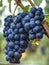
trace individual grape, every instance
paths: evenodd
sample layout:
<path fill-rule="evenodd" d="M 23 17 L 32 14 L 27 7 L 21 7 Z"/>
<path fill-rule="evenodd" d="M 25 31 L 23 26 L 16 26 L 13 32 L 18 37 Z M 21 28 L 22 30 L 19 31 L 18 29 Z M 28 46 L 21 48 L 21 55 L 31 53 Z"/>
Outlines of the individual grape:
<path fill-rule="evenodd" d="M 19 45 L 15 45 L 15 50 L 18 50 L 19 49 Z"/>
<path fill-rule="evenodd" d="M 14 52 L 13 51 L 9 51 L 8 54 L 9 57 L 13 57 L 14 56 Z"/>
<path fill-rule="evenodd" d="M 41 32 L 43 34 L 45 34 L 46 33 L 44 29 L 42 29 Z"/>
<path fill-rule="evenodd" d="M 19 31 L 19 33 L 24 33 L 24 28 L 20 28 Z"/>
<path fill-rule="evenodd" d="M 18 52 L 20 53 L 24 53 L 25 51 L 25 49 L 23 48 L 19 48 Z"/>
<path fill-rule="evenodd" d="M 21 55 L 19 52 L 15 52 L 14 55 L 14 57 L 18 59 L 19 57 L 20 59 Z"/>
<path fill-rule="evenodd" d="M 40 26 L 36 26 L 33 28 L 33 32 L 36 33 L 40 31 L 41 29 L 41 27 Z"/>
<path fill-rule="evenodd" d="M 18 34 L 19 32 L 20 31 L 16 28 L 14 31 L 15 34 Z"/>
<path fill-rule="evenodd" d="M 23 25 L 28 22 L 24 20 L 22 20 L 22 23 Z"/>
<path fill-rule="evenodd" d="M 39 33 L 36 34 L 36 38 L 39 39 L 41 39 L 43 36 L 43 34 L 39 32 Z"/>
<path fill-rule="evenodd" d="M 34 33 L 32 29 L 31 28 L 28 32 L 28 34 L 30 34 Z"/>
<path fill-rule="evenodd" d="M 20 36 L 19 35 L 19 34 L 17 34 L 14 36 L 15 40 L 17 39 L 18 41 Z"/>
<path fill-rule="evenodd" d="M 43 21 L 44 17 L 45 17 L 44 14 L 41 14 L 41 16 L 40 20 Z"/>
<path fill-rule="evenodd" d="M 28 43 L 27 44 L 26 40 L 20 40 L 20 47 L 26 48 Z"/>
<path fill-rule="evenodd" d="M 5 22 L 5 26 L 9 26 L 12 21 L 13 23 L 12 15 L 7 16 L 4 20 Z"/>
<path fill-rule="evenodd" d="M 6 37 L 8 36 L 8 32 L 6 30 L 4 33 L 5 38 Z"/>
<path fill-rule="evenodd" d="M 14 35 L 13 34 L 9 34 L 8 37 L 9 40 L 13 40 L 14 39 Z"/>
<path fill-rule="evenodd" d="M 22 18 L 21 14 L 19 15 L 17 15 L 17 18 L 20 22 Z"/>
<path fill-rule="evenodd" d="M 7 23 L 4 23 L 4 26 L 9 26 L 9 22 L 5 22 Z"/>
<path fill-rule="evenodd" d="M 10 28 L 15 29 L 15 24 L 13 23 L 11 23 Z"/>
<path fill-rule="evenodd" d="M 13 29 L 8 29 L 8 34 L 11 34 L 13 31 Z"/>
<path fill-rule="evenodd" d="M 32 7 L 30 11 L 30 12 L 34 14 L 37 10 L 37 8 L 36 7 Z"/>
<path fill-rule="evenodd" d="M 10 48 L 14 48 L 14 46 L 15 46 L 13 42 L 9 42 L 8 45 Z"/>
<path fill-rule="evenodd" d="M 40 20 L 36 20 L 35 23 L 36 25 L 40 26 L 41 25 L 41 21 Z"/>
<path fill-rule="evenodd" d="M 30 28 L 30 23 L 26 23 L 24 26 L 24 27 L 27 32 Z"/>
<path fill-rule="evenodd" d="M 29 13 L 25 12 L 22 12 L 21 15 L 22 19 L 23 18 Z"/>
<path fill-rule="evenodd" d="M 8 61 L 11 59 L 7 54 L 6 59 Z"/>
<path fill-rule="evenodd" d="M 30 21 L 30 17 L 31 16 L 27 15 L 23 18 L 23 21 L 29 22 Z"/>
<path fill-rule="evenodd" d="M 34 18 L 34 14 L 30 13 L 27 14 L 31 17 L 29 18 Z"/>
<path fill-rule="evenodd" d="M 39 17 L 41 16 L 36 15 L 34 18 L 35 21 L 38 20 L 42 19 Z"/>
<path fill-rule="evenodd" d="M 20 39 L 27 39 L 27 35 L 25 34 L 20 34 Z"/>
<path fill-rule="evenodd" d="M 31 28 L 35 27 L 36 24 L 35 24 L 34 20 L 31 20 L 30 22 L 30 26 Z"/>
<path fill-rule="evenodd" d="M 35 15 L 36 17 L 36 15 L 41 16 L 41 12 L 40 11 L 36 11 Z"/>
<path fill-rule="evenodd" d="M 22 24 L 21 23 L 17 23 L 16 26 L 16 28 L 21 28 L 22 26 Z"/>
<path fill-rule="evenodd" d="M 8 52 L 9 51 L 5 50 L 5 54 L 8 54 Z"/>
<path fill-rule="evenodd" d="M 38 11 L 42 12 L 42 8 L 40 7 L 39 6 Z"/>
<path fill-rule="evenodd" d="M 29 34 L 29 40 L 34 40 L 36 38 L 35 35 L 36 34 Z"/>
<path fill-rule="evenodd" d="M 15 41 L 15 45 L 19 45 L 19 40 L 17 41 Z"/>

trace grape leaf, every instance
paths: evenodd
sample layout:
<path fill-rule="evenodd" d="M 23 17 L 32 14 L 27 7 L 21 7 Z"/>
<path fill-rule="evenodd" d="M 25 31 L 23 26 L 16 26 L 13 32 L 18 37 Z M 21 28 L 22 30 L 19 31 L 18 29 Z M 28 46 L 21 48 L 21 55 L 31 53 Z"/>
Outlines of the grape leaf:
<path fill-rule="evenodd" d="M 45 19 L 49 26 L 49 16 L 47 16 L 46 19 Z"/>
<path fill-rule="evenodd" d="M 36 5 L 39 6 L 43 0 L 33 0 Z"/>
<path fill-rule="evenodd" d="M 28 5 L 24 7 L 23 10 L 24 12 L 28 12 L 28 11 L 30 7 L 30 5 Z"/>

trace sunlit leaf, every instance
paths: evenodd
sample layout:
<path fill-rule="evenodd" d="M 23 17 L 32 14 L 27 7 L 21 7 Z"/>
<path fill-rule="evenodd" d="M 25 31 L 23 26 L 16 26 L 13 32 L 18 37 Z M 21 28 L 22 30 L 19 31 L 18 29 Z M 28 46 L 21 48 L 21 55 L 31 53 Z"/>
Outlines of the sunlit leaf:
<path fill-rule="evenodd" d="M 46 19 L 45 19 L 49 26 L 49 16 L 47 16 Z"/>
<path fill-rule="evenodd" d="M 28 12 L 30 5 L 26 5 L 28 6 L 25 6 L 23 10 L 24 12 Z"/>
<path fill-rule="evenodd" d="M 43 0 L 33 0 L 36 5 L 39 6 Z"/>

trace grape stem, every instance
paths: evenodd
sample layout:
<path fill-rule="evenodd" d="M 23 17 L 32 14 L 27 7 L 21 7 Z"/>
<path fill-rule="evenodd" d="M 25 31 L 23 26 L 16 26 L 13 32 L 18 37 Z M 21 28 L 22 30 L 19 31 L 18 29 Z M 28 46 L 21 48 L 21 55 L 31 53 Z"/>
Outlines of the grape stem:
<path fill-rule="evenodd" d="M 19 5 L 23 10 L 24 6 L 21 1 L 22 0 L 18 1 L 20 0 L 15 0 L 18 7 Z"/>
<path fill-rule="evenodd" d="M 42 25 L 46 32 L 47 37 L 49 38 L 49 29 L 47 24 L 45 20 L 44 22 L 43 20 Z"/>
<path fill-rule="evenodd" d="M 24 9 L 24 5 L 22 4 L 21 0 L 15 0 L 17 5 L 18 6 L 19 6 L 23 9 Z M 31 6 L 35 6 L 35 4 L 30 0 L 28 0 L 31 5 Z"/>
<path fill-rule="evenodd" d="M 9 9 L 10 13 L 12 13 L 11 8 L 11 3 L 9 3 Z"/>
<path fill-rule="evenodd" d="M 31 6 L 35 6 L 35 4 L 31 1 L 33 0 L 28 0 L 31 5 Z"/>
<path fill-rule="evenodd" d="M 18 6 L 16 6 L 13 13 L 13 18 L 15 16 L 15 12 Z"/>

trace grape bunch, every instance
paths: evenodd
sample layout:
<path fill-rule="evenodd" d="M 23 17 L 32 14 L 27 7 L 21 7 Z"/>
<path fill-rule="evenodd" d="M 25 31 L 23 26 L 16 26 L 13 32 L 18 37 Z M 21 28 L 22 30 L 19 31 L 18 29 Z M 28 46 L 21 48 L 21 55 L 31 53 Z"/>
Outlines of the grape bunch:
<path fill-rule="evenodd" d="M 45 31 L 42 26 L 42 22 L 44 18 L 44 14 L 43 13 L 42 8 L 38 7 L 40 8 L 32 7 L 34 8 L 31 8 L 30 12 L 27 14 L 29 15 L 27 15 L 22 19 L 22 23 L 26 32 L 28 33 L 28 38 L 29 40 L 40 39 L 44 36 L 42 35 L 45 34 Z"/>
<path fill-rule="evenodd" d="M 10 62 L 11 63 L 20 63 L 20 59 L 22 55 L 22 53 L 24 53 L 26 48 L 27 48 L 28 43 L 27 34 L 23 27 L 22 22 L 21 24 L 21 19 L 26 15 L 28 14 L 24 12 L 25 13 L 20 13 L 16 16 L 14 18 L 10 15 L 6 18 L 5 19 L 4 27 L 5 26 L 3 33 L 4 31 L 4 36 L 7 41 L 6 47 L 5 48 L 6 60 Z"/>
<path fill-rule="evenodd" d="M 24 53 L 26 48 L 27 48 L 29 41 L 29 40 L 40 39 L 44 36 L 42 35 L 45 34 L 45 31 L 42 26 L 42 22 L 44 18 L 44 14 L 43 13 L 42 8 L 38 7 L 40 8 L 32 7 L 34 8 L 31 8 L 30 12 L 27 13 L 25 12 L 20 13 L 13 17 L 12 15 L 7 16 L 5 19 L 4 27 L 5 25 L 3 32 L 5 34 L 3 34 L 7 42 L 5 49 L 6 59 L 8 61 L 11 63 L 20 63 L 20 58 L 21 60 L 22 53 Z"/>

